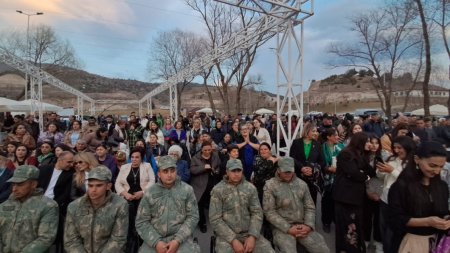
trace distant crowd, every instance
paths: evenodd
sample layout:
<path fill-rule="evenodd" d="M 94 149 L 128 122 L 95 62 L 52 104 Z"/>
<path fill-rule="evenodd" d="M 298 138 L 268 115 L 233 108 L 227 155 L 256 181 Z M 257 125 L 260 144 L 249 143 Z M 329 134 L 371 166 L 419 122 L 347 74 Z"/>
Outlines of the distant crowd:
<path fill-rule="evenodd" d="M 140 117 L 131 112 L 126 118 L 110 115 L 92 116 L 80 121 L 73 115 L 65 122 L 55 113 L 48 113 L 44 120 L 45 129 L 41 129 L 33 116 L 7 114 L 2 124 L 2 132 L 6 132 L 0 155 L 0 204 L 4 208 L 18 200 L 18 184 L 34 179 L 37 183 L 30 190 L 42 189 L 42 195 L 57 202 L 59 221 L 51 244 L 56 252 L 76 252 L 68 242 L 66 217 L 70 217 L 70 204 L 85 197 L 93 204 L 95 179 L 111 185 L 103 195 L 113 194 L 127 203 L 126 224 L 121 220 L 123 244 L 117 247 L 125 252 L 137 252 L 139 248 L 156 252 L 177 252 L 196 227 L 203 233 L 208 231 L 208 219 L 217 237 L 217 252 L 229 252 L 223 249 L 228 247 L 236 252 L 270 252 L 271 244 L 277 252 L 295 252 L 290 248 L 303 247 L 310 252 L 330 252 L 322 235 L 316 232 L 315 209 L 317 201 L 321 201 L 320 225 L 326 234 L 334 228 L 336 239 L 336 252 L 364 252 L 372 246 L 377 252 L 428 252 L 429 239 L 450 228 L 449 213 L 450 165 L 446 148 L 450 146 L 450 117 L 432 118 L 398 115 L 388 122 L 376 113 L 362 117 L 326 114 L 299 119 L 293 115 L 289 126 L 285 115 L 278 121 L 277 115 L 241 115 L 216 117 L 198 113 L 181 116 L 174 123 L 170 118 L 159 115 Z M 191 189 L 197 215 L 192 230 L 182 226 L 162 237 L 161 230 L 170 223 L 159 224 L 163 215 L 153 205 L 164 205 L 157 201 L 158 196 L 168 196 L 167 192 L 155 189 L 157 185 L 170 189 L 177 185 L 169 175 L 171 167 L 187 196 Z M 286 132 L 289 128 L 293 131 L 302 123 L 302 130 L 292 144 L 288 153 L 276 156 L 277 125 L 280 121 Z M 16 233 L 13 227 L 8 227 L 0 211 L 0 252 L 21 252 L 9 250 L 8 234 Z M 151 239 L 143 235 L 149 232 L 139 225 L 144 215 L 159 233 L 161 238 Z M 181 213 L 174 213 L 171 219 L 184 221 L 186 213 L 174 197 L 170 205 L 179 208 Z M 226 197 L 227 192 L 233 197 L 246 199 L 245 204 L 232 199 Z M 248 228 L 234 222 L 242 218 L 244 223 L 249 219 Z M 235 192 L 229 185 L 242 188 L 242 192 Z M 287 144 L 280 133 L 281 148 Z M 252 219 L 257 219 L 258 226 L 252 227 Z M 146 208 L 153 210 L 159 215 L 147 213 Z M 70 228 L 70 235 L 75 232 L 77 225 Z M 31 178 L 36 166 L 38 175 Z M 22 182 L 17 174 L 25 173 Z M 290 189 L 297 189 L 290 196 Z M 90 249 L 85 252 L 100 252 Z"/>

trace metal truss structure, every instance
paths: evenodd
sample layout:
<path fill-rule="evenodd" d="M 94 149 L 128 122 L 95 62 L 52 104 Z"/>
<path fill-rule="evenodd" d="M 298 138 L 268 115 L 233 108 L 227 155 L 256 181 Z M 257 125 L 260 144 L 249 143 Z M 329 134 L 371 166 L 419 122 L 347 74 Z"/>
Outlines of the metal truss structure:
<path fill-rule="evenodd" d="M 190 79 L 199 75 L 201 71 L 229 58 L 235 54 L 258 43 L 264 43 L 273 37 L 278 36 L 276 53 L 278 66 L 277 73 L 277 116 L 278 120 L 277 129 L 277 152 L 283 151 L 289 152 L 290 147 L 302 124 L 298 124 L 293 131 L 288 127 L 286 131 L 283 127 L 281 115 L 287 110 L 287 125 L 291 126 L 292 110 L 298 111 L 300 123 L 303 118 L 303 97 L 302 93 L 303 87 L 303 26 L 304 20 L 313 15 L 314 0 L 215 0 L 215 1 L 231 5 L 239 8 L 256 12 L 260 14 L 260 18 L 242 30 L 232 35 L 228 41 L 214 49 L 205 55 L 194 60 L 192 64 L 170 78 L 164 83 L 143 97 L 139 102 L 139 108 L 142 108 L 141 104 L 168 89 L 170 90 L 170 114 L 173 120 L 177 120 L 178 112 L 176 100 L 176 85 L 186 79 Z M 296 87 L 300 88 L 301 104 L 293 93 Z M 293 27 L 301 26 L 300 38 Z M 286 147 L 282 148 L 280 141 L 281 136 L 286 142 Z M 281 98 L 280 93 L 285 94 Z M 296 57 L 292 56 L 296 52 Z"/>
<path fill-rule="evenodd" d="M 91 98 L 80 91 L 72 87 L 46 72 L 30 63 L 17 57 L 10 55 L 4 54 L 0 54 L 0 61 L 5 63 L 14 68 L 21 71 L 27 75 L 30 80 L 30 98 L 34 101 L 30 109 L 31 113 L 36 113 L 38 111 L 40 128 L 43 129 L 43 121 L 42 98 L 42 84 L 46 83 L 67 92 L 77 96 L 78 114 L 82 116 L 83 114 L 83 101 L 85 100 L 89 102 L 93 105 L 96 102 Z"/>
<path fill-rule="evenodd" d="M 283 151 L 289 152 L 290 147 L 302 124 L 298 124 L 294 131 L 289 127 L 283 128 L 281 115 L 287 112 L 287 126 L 291 126 L 292 111 L 296 111 L 299 115 L 299 122 L 302 122 L 303 116 L 303 28 L 304 20 L 313 15 L 314 0 L 215 0 L 215 1 L 258 13 L 260 18 L 233 35 L 224 43 L 203 56 L 195 59 L 190 65 L 147 94 L 138 101 L 101 100 L 95 101 L 86 95 L 64 83 L 51 75 L 27 62 L 12 56 L 0 54 L 0 60 L 30 76 L 32 81 L 31 97 L 35 99 L 38 103 L 35 108 L 39 108 L 40 122 L 42 122 L 42 110 L 40 105 L 42 97 L 42 82 L 45 82 L 77 96 L 78 114 L 82 116 L 84 100 L 91 102 L 91 113 L 95 113 L 95 105 L 100 103 L 115 104 L 121 103 L 132 104 L 139 103 L 139 115 L 142 115 L 142 104 L 147 101 L 147 113 L 152 114 L 152 98 L 168 89 L 170 98 L 170 115 L 174 121 L 178 118 L 177 97 L 177 84 L 187 79 L 191 79 L 199 75 L 203 70 L 229 58 L 239 52 L 249 48 L 257 43 L 262 44 L 277 35 L 276 57 L 278 66 L 277 71 L 277 152 Z M 294 88 L 300 88 L 300 104 L 295 95 Z M 286 147 L 282 149 L 280 141 L 281 137 L 286 141 Z M 298 26 L 300 27 L 300 35 L 295 31 Z"/>

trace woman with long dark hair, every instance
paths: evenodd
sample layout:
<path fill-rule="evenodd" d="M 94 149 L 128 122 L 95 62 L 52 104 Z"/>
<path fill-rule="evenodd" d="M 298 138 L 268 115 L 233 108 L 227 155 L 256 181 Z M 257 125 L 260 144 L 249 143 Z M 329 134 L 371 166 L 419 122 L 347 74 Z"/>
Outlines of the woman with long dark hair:
<path fill-rule="evenodd" d="M 6 168 L 12 171 L 14 171 L 18 166 L 25 165 L 30 165 L 37 166 L 38 164 L 37 159 L 33 156 L 31 151 L 23 144 L 18 144 L 16 148 L 14 157 L 13 159 L 8 161 L 6 165 Z"/>
<path fill-rule="evenodd" d="M 253 183 L 257 190 L 259 199 L 262 204 L 263 190 L 266 181 L 274 177 L 277 169 L 277 165 L 278 159 L 277 157 L 272 155 L 271 151 L 271 147 L 268 143 L 264 142 L 259 145 L 259 151 L 255 158 L 253 168 Z"/>
<path fill-rule="evenodd" d="M 450 229 L 450 220 L 446 219 L 449 213 L 448 204 L 449 191 L 446 183 L 440 179 L 439 175 L 446 162 L 446 150 L 439 142 L 424 142 L 418 147 L 414 160 L 410 162 L 399 176 L 397 180 L 391 187 L 388 196 L 390 214 L 388 220 L 392 227 L 394 234 L 394 240 L 391 252 L 428 252 L 429 248 L 429 239 L 434 236 L 437 232 Z"/>
<path fill-rule="evenodd" d="M 416 146 L 413 140 L 408 136 L 397 136 L 392 143 L 392 150 L 393 154 L 387 159 L 386 163 L 378 162 L 376 166 L 377 171 L 377 175 L 383 182 L 383 186 L 382 193 L 380 197 L 380 226 L 382 234 L 383 248 L 384 252 L 391 252 L 392 238 L 393 237 L 392 232 L 388 225 L 387 217 L 390 211 L 388 207 L 388 194 L 392 185 L 397 179 L 408 163 L 412 161 L 415 153 Z"/>
<path fill-rule="evenodd" d="M 36 148 L 36 144 L 35 140 L 32 135 L 28 132 L 27 127 L 22 123 L 18 123 L 12 127 L 12 131 L 8 134 L 6 139 L 5 142 L 7 143 L 14 142 L 18 142 L 24 144 L 28 149 L 32 150 Z"/>
<path fill-rule="evenodd" d="M 366 252 L 364 241 L 363 228 L 363 208 L 366 192 L 366 183 L 370 178 L 370 167 L 368 158 L 370 146 L 371 146 L 369 137 L 364 133 L 360 132 L 353 135 L 350 142 L 346 148 L 341 151 L 337 158 L 336 178 L 333 190 L 333 197 L 335 201 L 335 221 L 336 231 L 335 236 L 336 244 L 336 248 L 335 252 L 357 253 Z"/>
<path fill-rule="evenodd" d="M 76 145 L 77 141 L 83 137 L 82 126 L 81 122 L 77 120 L 76 120 L 72 122 L 70 126 L 70 130 L 65 133 L 64 136 L 64 144 L 68 145 L 69 147 L 74 148 Z"/>
<path fill-rule="evenodd" d="M 38 139 L 37 143 L 41 143 L 45 140 L 47 139 L 52 140 L 55 146 L 61 143 L 64 143 L 64 135 L 60 131 L 58 124 L 51 122 L 52 123 L 48 123 L 46 127 L 46 131 L 41 132 Z"/>

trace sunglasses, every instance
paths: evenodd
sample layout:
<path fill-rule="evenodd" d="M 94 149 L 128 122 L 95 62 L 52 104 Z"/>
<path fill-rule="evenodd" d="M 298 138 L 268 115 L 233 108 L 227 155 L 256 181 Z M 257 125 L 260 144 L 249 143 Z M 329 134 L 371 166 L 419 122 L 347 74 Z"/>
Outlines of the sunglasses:
<path fill-rule="evenodd" d="M 74 164 L 82 164 L 84 162 L 82 161 L 75 161 Z"/>

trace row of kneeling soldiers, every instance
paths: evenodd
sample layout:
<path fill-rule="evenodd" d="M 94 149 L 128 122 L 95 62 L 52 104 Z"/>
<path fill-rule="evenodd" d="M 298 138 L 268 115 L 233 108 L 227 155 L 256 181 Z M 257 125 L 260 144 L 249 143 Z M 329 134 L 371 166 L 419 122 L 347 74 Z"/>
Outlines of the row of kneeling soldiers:
<path fill-rule="evenodd" d="M 295 253 L 300 243 L 311 253 L 321 253 L 330 252 L 322 236 L 315 231 L 315 206 L 306 184 L 295 176 L 293 158 L 285 157 L 278 161 L 279 167 L 275 177 L 266 182 L 262 210 L 256 188 L 243 177 L 243 168 L 240 160 L 229 160 L 226 166 L 226 177 L 212 189 L 209 213 L 210 222 L 217 238 L 215 248 L 216 252 L 239 252 L 268 253 L 272 252 Z M 180 180 L 177 176 L 175 160 L 169 156 L 160 157 L 158 175 L 160 179 L 156 184 L 147 189 L 139 206 L 136 222 L 137 231 L 144 242 L 140 247 L 139 252 L 173 253 L 177 252 L 200 253 L 199 245 L 193 242 L 193 233 L 199 220 L 198 206 L 192 187 Z M 84 252 L 88 253 L 101 252 L 124 252 L 128 230 L 128 203 L 122 198 L 111 192 L 111 172 L 107 167 L 97 166 L 90 171 L 87 178 L 88 190 L 85 195 L 69 204 L 64 229 L 64 251 L 69 252 Z M 0 252 L 5 253 L 28 252 L 45 252 L 50 248 L 56 237 L 58 224 L 58 206 L 55 201 L 43 196 L 37 185 L 39 170 L 33 166 L 24 165 L 18 167 L 9 181 L 13 184 L 12 194 L 8 200 L 0 205 Z M 269 241 L 260 234 L 264 214 L 272 229 L 274 250 Z"/>

